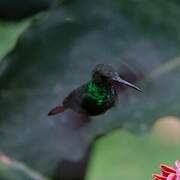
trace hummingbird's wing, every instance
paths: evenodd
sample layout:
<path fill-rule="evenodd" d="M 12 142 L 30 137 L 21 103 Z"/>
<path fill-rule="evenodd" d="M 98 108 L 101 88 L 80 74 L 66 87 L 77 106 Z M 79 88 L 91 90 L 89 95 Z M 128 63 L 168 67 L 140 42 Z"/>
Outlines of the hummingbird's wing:
<path fill-rule="evenodd" d="M 77 112 L 82 113 L 86 113 L 82 110 L 84 109 L 81 107 L 82 102 L 84 98 L 83 97 L 86 92 L 86 90 L 87 84 L 85 84 L 83 85 L 78 88 L 74 90 L 64 99 L 63 104 L 63 105 L 56 106 L 56 107 L 51 110 L 48 114 L 48 116 L 54 115 L 65 111 L 67 109 L 71 109 Z"/>
<path fill-rule="evenodd" d="M 82 105 L 82 101 L 83 102 L 86 95 L 87 83 L 74 90 L 65 98 L 63 102 L 63 106 L 66 108 L 68 108 L 80 113 L 85 113 L 85 112 L 81 105 Z"/>

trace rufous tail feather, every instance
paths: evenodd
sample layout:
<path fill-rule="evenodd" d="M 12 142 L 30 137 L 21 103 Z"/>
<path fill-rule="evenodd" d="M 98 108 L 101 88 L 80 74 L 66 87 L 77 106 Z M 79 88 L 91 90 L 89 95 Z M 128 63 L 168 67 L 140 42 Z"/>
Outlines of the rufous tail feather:
<path fill-rule="evenodd" d="M 62 106 L 58 106 L 54 108 L 48 113 L 48 116 L 51 116 L 65 111 L 66 109 L 66 108 Z"/>

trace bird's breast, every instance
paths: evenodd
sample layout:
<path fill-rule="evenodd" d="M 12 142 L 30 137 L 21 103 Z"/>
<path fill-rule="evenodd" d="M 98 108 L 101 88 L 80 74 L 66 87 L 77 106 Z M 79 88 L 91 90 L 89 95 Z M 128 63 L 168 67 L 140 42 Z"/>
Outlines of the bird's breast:
<path fill-rule="evenodd" d="M 101 114 L 105 112 L 112 107 L 113 107 L 117 98 L 117 94 L 114 88 L 106 88 L 102 89 L 99 89 L 98 91 L 89 94 L 87 99 L 83 102 L 83 107 L 89 115 L 93 116 Z"/>

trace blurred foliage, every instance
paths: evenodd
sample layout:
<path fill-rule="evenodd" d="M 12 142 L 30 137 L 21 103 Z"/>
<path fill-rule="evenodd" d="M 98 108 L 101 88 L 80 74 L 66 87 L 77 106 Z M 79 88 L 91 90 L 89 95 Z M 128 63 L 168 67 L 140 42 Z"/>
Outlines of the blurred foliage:
<path fill-rule="evenodd" d="M 169 36 L 169 38 L 179 39 L 180 37 L 180 30 L 179 32 L 180 27 L 179 23 L 178 23 L 180 19 L 180 5 L 179 1 L 175 0 L 174 1 L 162 0 L 126 0 L 114 1 L 112 4 L 110 0 L 101 0 L 104 2 L 112 6 L 121 14 L 123 13 L 126 17 L 132 20 L 138 25 L 141 25 L 145 32 L 153 33 L 157 34 L 161 36 L 164 35 Z"/>
<path fill-rule="evenodd" d="M 14 160 L 13 160 L 6 156 L 2 154 L 0 154 L 0 179 L 3 180 L 48 180 L 48 179 L 40 175 L 36 172 L 32 170 L 23 164 L 20 163 Z"/>
<path fill-rule="evenodd" d="M 14 47 L 17 40 L 19 36 L 23 33 L 25 29 L 29 26 L 30 22 L 29 20 L 28 20 L 17 23 L 10 23 L 0 22 L 0 61 L 4 55 Z"/>
<path fill-rule="evenodd" d="M 125 131 L 117 131 L 108 135 L 103 138 L 98 140 L 95 147 L 86 180 L 110 180 L 108 179 L 115 180 L 119 179 L 132 180 L 142 180 L 146 179 L 151 180 L 151 174 L 159 171 L 158 167 L 159 167 L 160 163 L 168 164 L 172 166 L 176 160 L 180 158 L 179 152 L 180 146 L 180 140 L 178 144 L 169 144 L 163 143 L 157 140 L 152 136 L 148 136 L 141 139 Z"/>
<path fill-rule="evenodd" d="M 180 67 L 179 49 L 180 43 L 179 34 L 180 30 L 179 23 L 179 1 L 149 1 L 145 0 L 133 1 L 118 0 L 114 1 L 106 0 L 91 1 L 87 0 L 73 0 L 49 11 L 34 21 L 28 29 L 23 33 L 15 47 L 1 62 L 0 93 L 0 151 L 4 152 L 16 159 L 24 162 L 35 169 L 52 177 L 56 173 L 58 178 L 62 179 L 79 178 L 83 176 L 86 163 L 81 159 L 87 159 L 86 153 L 91 142 L 97 137 L 105 134 L 117 128 L 122 127 L 137 134 L 147 133 L 157 118 L 168 115 L 180 116 L 180 85 L 179 81 Z M 121 92 L 118 106 L 105 114 L 95 118 L 88 124 L 77 129 L 79 117 L 71 112 L 67 112 L 52 118 L 47 117 L 47 113 L 54 105 L 59 104 L 70 91 L 90 79 L 92 68 L 99 63 L 110 63 L 117 68 L 123 77 L 140 85 L 145 93 L 140 94 L 132 90 L 125 89 Z M 9 44 L 7 39 L 8 46 L 5 47 L 2 40 L 0 47 L 5 48 L 2 56 L 9 50 Z M 9 29 L 8 38 L 13 34 L 18 37 L 13 29 Z M 80 169 L 77 173 L 73 171 L 77 162 Z M 28 21 L 26 23 L 21 26 L 27 27 Z M 125 140 L 124 136 L 120 138 Z"/>
<path fill-rule="evenodd" d="M 54 0 L 25 0 L 27 1 L 21 0 L 1 0 L 0 3 L 0 18 L 1 20 L 12 21 L 22 20 L 23 19 L 31 16 L 39 12 L 47 9 L 53 4 Z"/>

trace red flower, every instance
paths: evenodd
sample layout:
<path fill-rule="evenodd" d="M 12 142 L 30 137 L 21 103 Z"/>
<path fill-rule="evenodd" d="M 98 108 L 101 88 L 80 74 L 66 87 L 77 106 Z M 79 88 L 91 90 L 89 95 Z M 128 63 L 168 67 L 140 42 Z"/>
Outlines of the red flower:
<path fill-rule="evenodd" d="M 171 167 L 163 164 L 160 165 L 161 175 L 155 174 L 151 175 L 153 176 L 155 180 L 180 180 L 180 160 L 178 160 L 177 162 L 176 160 L 176 165 L 175 167 Z"/>

